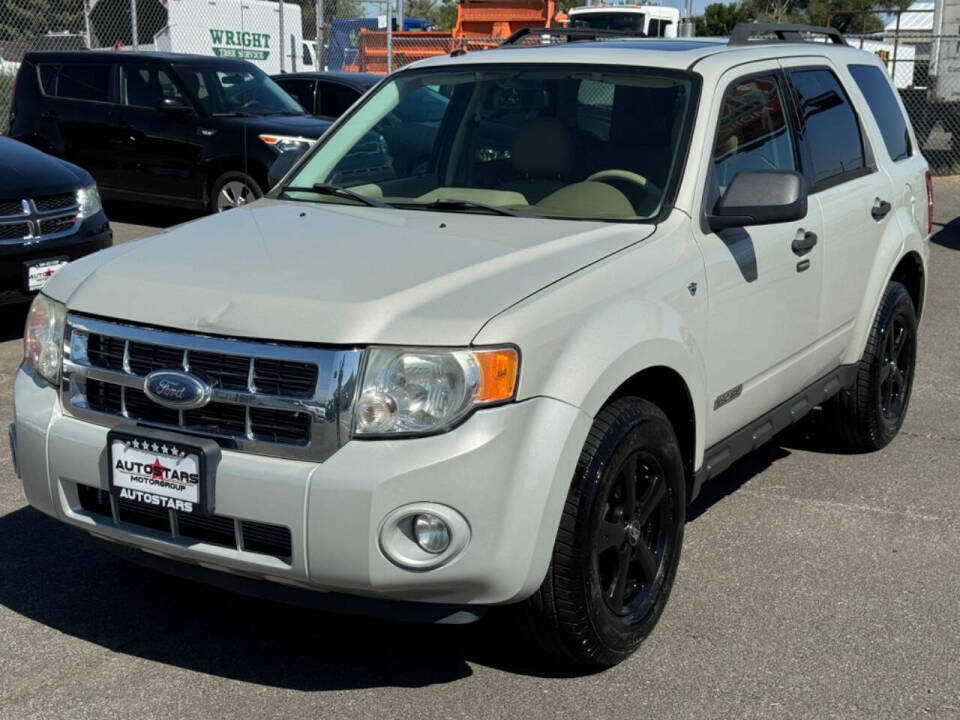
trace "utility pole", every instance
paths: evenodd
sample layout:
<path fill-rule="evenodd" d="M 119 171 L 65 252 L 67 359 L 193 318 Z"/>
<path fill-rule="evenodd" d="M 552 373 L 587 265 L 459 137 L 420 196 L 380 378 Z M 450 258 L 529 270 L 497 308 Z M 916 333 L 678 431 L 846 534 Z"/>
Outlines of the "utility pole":
<path fill-rule="evenodd" d="M 132 33 L 132 47 L 135 52 L 139 49 L 138 34 L 137 7 L 137 0 L 130 0 L 131 29 Z"/>
<path fill-rule="evenodd" d="M 285 38 L 284 36 L 285 32 L 284 27 L 284 5 L 283 0 L 279 0 L 279 31 L 280 41 L 279 46 L 280 68 L 280 72 L 281 74 L 285 72 L 284 59 L 284 42 Z"/>

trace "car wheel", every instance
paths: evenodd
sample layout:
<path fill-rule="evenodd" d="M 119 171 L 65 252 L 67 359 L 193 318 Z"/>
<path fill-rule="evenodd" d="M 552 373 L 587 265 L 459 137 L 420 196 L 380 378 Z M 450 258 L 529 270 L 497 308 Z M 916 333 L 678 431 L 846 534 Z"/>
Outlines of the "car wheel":
<path fill-rule="evenodd" d="M 239 172 L 229 172 L 220 176 L 215 182 L 211 193 L 210 212 L 221 212 L 246 205 L 262 197 L 263 193 L 256 181 L 245 173 Z"/>
<path fill-rule="evenodd" d="M 914 305 L 907 289 L 899 282 L 891 282 L 887 287 L 869 337 L 865 351 L 857 367 L 856 381 L 850 389 L 841 393 L 835 402 L 838 423 L 842 436 L 848 445 L 855 449 L 876 450 L 886 446 L 898 433 L 905 418 L 911 393 L 916 359 L 916 317 Z"/>
<path fill-rule="evenodd" d="M 612 666 L 629 656 L 652 631 L 667 601 L 679 563 L 685 519 L 686 499 L 684 472 L 678 442 L 671 423 L 658 407 L 640 398 L 622 398 L 599 412 L 582 451 L 565 505 L 548 573 L 540 589 L 526 602 L 524 614 L 533 621 L 524 625 L 550 654 L 564 662 L 597 667 Z"/>

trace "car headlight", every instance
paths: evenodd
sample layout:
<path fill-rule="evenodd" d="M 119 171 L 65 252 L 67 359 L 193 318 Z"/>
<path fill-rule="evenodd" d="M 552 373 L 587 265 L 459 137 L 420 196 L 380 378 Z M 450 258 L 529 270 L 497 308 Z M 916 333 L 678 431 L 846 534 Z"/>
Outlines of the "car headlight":
<path fill-rule="evenodd" d="M 28 313 L 24 333 L 24 362 L 42 378 L 55 385 L 59 383 L 66 311 L 64 305 L 42 294 L 38 294 L 32 304 Z"/>
<path fill-rule="evenodd" d="M 102 204 L 96 183 L 90 185 L 82 188 L 77 191 L 76 200 L 80 208 L 79 213 L 80 217 L 85 219 L 93 216 L 102 210 Z"/>
<path fill-rule="evenodd" d="M 261 141 L 275 149 L 280 153 L 286 152 L 292 150 L 306 151 L 314 141 L 308 138 L 301 137 L 261 134 L 259 137 Z"/>
<path fill-rule="evenodd" d="M 515 348 L 453 349 L 376 347 L 368 349 L 359 395 L 354 410 L 353 434 L 358 437 L 426 435 L 447 431 L 468 417 L 476 408 L 509 401 L 515 397 L 520 356 Z"/>

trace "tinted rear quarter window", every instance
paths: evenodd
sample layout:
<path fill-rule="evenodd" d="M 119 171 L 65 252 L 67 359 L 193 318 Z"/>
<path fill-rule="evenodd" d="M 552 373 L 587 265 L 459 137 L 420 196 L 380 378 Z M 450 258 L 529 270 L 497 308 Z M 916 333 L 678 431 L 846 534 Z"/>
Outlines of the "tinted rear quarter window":
<path fill-rule="evenodd" d="M 326 83 L 320 82 L 318 86 L 320 98 L 320 114 L 329 117 L 340 117 L 360 96 L 359 92 L 343 85 L 336 83 Z"/>
<path fill-rule="evenodd" d="M 850 65 L 848 68 L 864 97 L 870 110 L 878 125 L 886 148 L 891 158 L 895 161 L 907 158 L 912 154 L 912 149 L 907 124 L 890 84 L 885 75 L 879 68 L 869 65 Z"/>
<path fill-rule="evenodd" d="M 790 72 L 790 78 L 797 97 L 802 137 L 808 151 L 811 164 L 811 185 L 814 187 L 838 180 L 843 176 L 863 169 L 865 165 L 863 146 L 858 121 L 843 89 L 835 75 L 827 69 L 812 69 Z"/>
<path fill-rule="evenodd" d="M 111 65 L 83 64 L 70 65 L 66 64 L 61 66 L 56 86 L 56 96 L 61 98 L 105 102 L 110 100 L 110 85 Z"/>

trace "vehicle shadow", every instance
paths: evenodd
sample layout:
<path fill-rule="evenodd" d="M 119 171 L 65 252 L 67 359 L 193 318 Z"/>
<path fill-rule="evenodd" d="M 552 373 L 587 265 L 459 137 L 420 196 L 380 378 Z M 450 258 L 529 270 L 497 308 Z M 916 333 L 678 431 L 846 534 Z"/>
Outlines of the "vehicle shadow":
<path fill-rule="evenodd" d="M 471 662 L 515 673 L 544 677 L 569 677 L 578 674 L 547 664 L 517 639 L 516 626 L 498 614 L 468 626 L 417 625 L 338 615 L 246 597 L 144 569 L 120 559 L 86 541 L 68 527 L 27 506 L 0 518 L 0 604 L 24 617 L 109 650 L 205 674 L 286 689 L 320 691 L 382 687 L 419 687 L 452 682 L 472 675 Z"/>
<path fill-rule="evenodd" d="M 960 218 L 955 218 L 946 223 L 934 223 L 935 234 L 931 238 L 931 242 L 946 248 L 956 250 L 960 250 Z"/>
<path fill-rule="evenodd" d="M 857 454 L 861 452 L 843 445 L 833 428 L 829 415 L 821 408 L 816 408 L 800 421 L 775 436 L 767 443 L 738 461 L 719 475 L 704 484 L 697 499 L 689 505 L 687 512 L 687 522 L 693 522 L 718 502 L 731 495 L 777 462 L 787 457 L 795 450 L 818 453 L 835 454 Z"/>
<path fill-rule="evenodd" d="M 8 305 L 0 307 L 0 342 L 5 342 L 22 338 L 27 312 L 29 308 L 28 302 L 22 304 Z"/>

